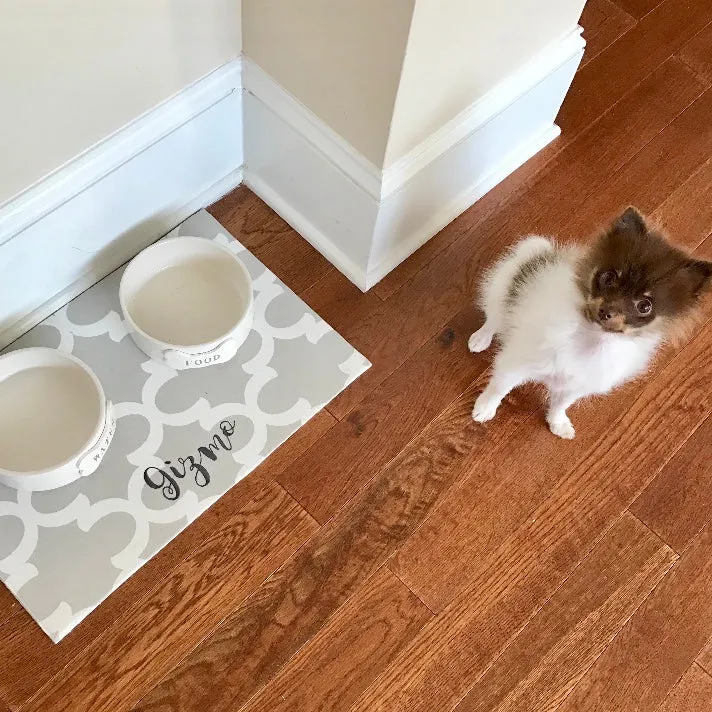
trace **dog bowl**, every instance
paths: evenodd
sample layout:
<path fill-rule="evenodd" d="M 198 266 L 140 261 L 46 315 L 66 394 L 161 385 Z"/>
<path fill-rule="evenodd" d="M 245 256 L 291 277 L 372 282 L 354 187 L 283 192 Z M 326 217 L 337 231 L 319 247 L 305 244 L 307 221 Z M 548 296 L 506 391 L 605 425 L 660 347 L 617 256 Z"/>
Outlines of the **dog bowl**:
<path fill-rule="evenodd" d="M 253 299 L 251 278 L 243 263 L 227 248 L 207 239 L 195 237 L 178 237 L 162 240 L 139 253 L 127 267 L 122 277 L 119 292 L 121 307 L 134 342 L 150 358 L 179 370 L 204 367 L 227 361 L 234 357 L 250 332 L 253 316 Z"/>
<path fill-rule="evenodd" d="M 91 369 L 77 358 L 54 349 L 37 347 L 16 350 L 0 357 L 0 483 L 19 490 L 52 490 L 93 473 L 99 465 L 113 438 L 115 426 L 111 403 L 106 400 L 101 384 Z"/>

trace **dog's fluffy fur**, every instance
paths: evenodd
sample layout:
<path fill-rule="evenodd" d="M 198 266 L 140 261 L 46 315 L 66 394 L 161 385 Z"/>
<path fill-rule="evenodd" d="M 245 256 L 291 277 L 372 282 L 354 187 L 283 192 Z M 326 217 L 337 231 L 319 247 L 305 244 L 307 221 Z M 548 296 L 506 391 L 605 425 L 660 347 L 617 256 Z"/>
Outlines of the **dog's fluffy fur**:
<path fill-rule="evenodd" d="M 525 381 L 543 383 L 549 390 L 547 421 L 552 432 L 561 438 L 574 438 L 575 430 L 565 411 L 579 399 L 608 392 L 645 371 L 659 345 L 679 332 L 681 325 L 689 323 L 711 281 L 712 263 L 697 260 L 673 244 L 660 232 L 652 228 L 635 208 L 629 208 L 589 246 L 560 246 L 545 237 L 531 236 L 518 243 L 485 275 L 479 300 L 486 317 L 484 325 L 469 338 L 469 349 L 475 353 L 487 349 L 496 335 L 501 345 L 494 362 L 492 378 L 474 406 L 473 418 L 480 423 L 492 419 L 504 396 Z"/>

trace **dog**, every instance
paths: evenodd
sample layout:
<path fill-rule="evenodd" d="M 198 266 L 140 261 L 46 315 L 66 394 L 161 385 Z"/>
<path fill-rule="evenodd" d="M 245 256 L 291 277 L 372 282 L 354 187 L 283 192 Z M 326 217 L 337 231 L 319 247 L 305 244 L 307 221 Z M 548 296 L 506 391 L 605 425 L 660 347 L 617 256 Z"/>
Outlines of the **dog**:
<path fill-rule="evenodd" d="M 698 259 L 671 243 L 663 232 L 651 226 L 636 208 L 630 207 L 588 245 L 562 245 L 542 236 L 529 236 L 518 243 L 485 274 L 481 287 L 479 303 L 485 314 L 485 324 L 468 339 L 470 352 L 481 352 L 489 348 L 495 335 L 501 345 L 494 359 L 491 380 L 476 402 L 471 416 L 481 424 L 493 418 L 503 398 L 513 389 L 529 381 L 544 384 L 548 390 L 547 422 L 552 433 L 568 440 L 576 435 L 566 410 L 581 398 L 603 394 L 644 373 L 662 342 L 678 340 L 694 324 L 701 311 L 702 296 L 709 291 L 712 263 Z"/>

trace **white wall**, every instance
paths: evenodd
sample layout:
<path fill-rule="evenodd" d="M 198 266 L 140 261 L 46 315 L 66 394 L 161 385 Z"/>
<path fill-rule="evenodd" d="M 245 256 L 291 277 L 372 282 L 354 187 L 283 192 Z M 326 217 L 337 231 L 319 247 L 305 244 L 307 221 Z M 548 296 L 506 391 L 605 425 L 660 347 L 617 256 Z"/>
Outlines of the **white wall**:
<path fill-rule="evenodd" d="M 0 204 L 200 77 L 237 56 L 241 52 L 240 0 L 0 0 L 0 175 Z"/>
<path fill-rule="evenodd" d="M 415 0 L 243 0 L 243 16 L 245 53 L 280 84 L 377 166 L 383 165 L 393 109 Z"/>
<path fill-rule="evenodd" d="M 520 68 L 545 47 L 568 33 L 577 25 L 586 0 L 417 0 L 411 26 L 390 132 L 384 165 L 388 167 L 497 85 L 503 78 Z"/>
<path fill-rule="evenodd" d="M 243 0 L 245 51 L 249 57 L 378 168 L 390 166 L 508 76 L 522 67 L 543 49 L 575 29 L 586 0 L 350 0 Z"/>

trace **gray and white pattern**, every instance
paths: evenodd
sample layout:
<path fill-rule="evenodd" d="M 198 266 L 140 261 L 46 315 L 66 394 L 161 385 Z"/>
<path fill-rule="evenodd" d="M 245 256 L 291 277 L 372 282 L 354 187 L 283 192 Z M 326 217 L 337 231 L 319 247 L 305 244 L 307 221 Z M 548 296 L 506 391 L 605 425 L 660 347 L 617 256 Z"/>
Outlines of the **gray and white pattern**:
<path fill-rule="evenodd" d="M 74 354 L 94 369 L 115 409 L 118 427 L 112 444 L 96 474 L 54 491 L 27 493 L 0 486 L 0 578 L 47 634 L 57 642 L 139 568 L 371 365 L 282 283 L 205 211 L 198 212 L 170 234 L 213 238 L 240 256 L 252 276 L 255 300 L 254 323 L 250 335 L 233 360 L 217 366 L 179 372 L 150 360 L 134 345 L 123 322 L 118 300 L 120 268 L 12 344 L 12 349 L 43 344 Z"/>

